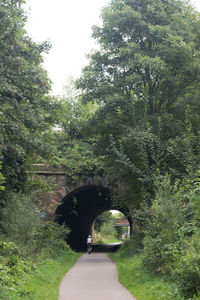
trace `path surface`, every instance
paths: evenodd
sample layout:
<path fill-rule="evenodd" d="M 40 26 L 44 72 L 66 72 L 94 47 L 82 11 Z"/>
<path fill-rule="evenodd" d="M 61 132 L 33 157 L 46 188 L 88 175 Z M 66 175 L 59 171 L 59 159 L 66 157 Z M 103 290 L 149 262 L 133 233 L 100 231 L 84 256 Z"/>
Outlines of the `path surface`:
<path fill-rule="evenodd" d="M 59 293 L 59 300 L 79 300 L 77 299 L 86 300 L 136 300 L 119 282 L 115 265 L 109 257 L 107 253 L 91 253 L 91 255 L 85 254 L 80 258 L 78 260 L 74 267 L 66 274 L 61 283 Z"/>

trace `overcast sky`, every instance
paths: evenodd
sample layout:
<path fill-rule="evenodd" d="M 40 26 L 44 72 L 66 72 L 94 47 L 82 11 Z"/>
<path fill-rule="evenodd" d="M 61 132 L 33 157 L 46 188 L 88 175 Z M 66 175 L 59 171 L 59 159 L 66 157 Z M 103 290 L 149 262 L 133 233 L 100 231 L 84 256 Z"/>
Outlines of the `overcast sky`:
<path fill-rule="evenodd" d="M 53 44 L 49 54 L 45 56 L 44 67 L 48 72 L 53 84 L 52 90 L 54 94 L 62 94 L 63 86 L 68 78 L 72 76 L 76 78 L 80 75 L 82 67 L 87 63 L 85 55 L 95 48 L 95 44 L 91 36 L 92 31 L 91 28 L 92 26 L 100 23 L 100 17 L 101 8 L 110 2 L 109 0 L 27 0 L 26 10 L 28 11 L 28 20 L 26 28 L 30 36 L 37 42 L 42 42 L 48 39 Z M 200 11 L 200 0 L 192 0 L 192 2 Z"/>
<path fill-rule="evenodd" d="M 53 94 L 62 94 L 62 88 L 67 79 L 71 76 L 76 77 L 80 75 L 81 69 L 87 62 L 85 55 L 95 48 L 95 44 L 91 36 L 92 31 L 91 27 L 99 23 L 100 21 L 99 15 L 102 7 L 106 5 L 110 0 L 27 0 L 26 11 L 28 7 L 31 9 L 28 13 L 28 22 L 26 28 L 30 36 L 36 41 L 41 42 L 48 39 L 52 42 L 52 47 L 49 54 L 45 58 L 44 66 L 53 82 Z"/>

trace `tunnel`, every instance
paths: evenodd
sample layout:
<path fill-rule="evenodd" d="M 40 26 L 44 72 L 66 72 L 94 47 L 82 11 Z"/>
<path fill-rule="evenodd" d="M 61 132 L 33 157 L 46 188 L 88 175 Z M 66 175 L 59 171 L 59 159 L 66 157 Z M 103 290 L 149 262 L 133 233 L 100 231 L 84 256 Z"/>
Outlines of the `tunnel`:
<path fill-rule="evenodd" d="M 70 233 L 66 240 L 73 249 L 77 251 L 85 250 L 87 236 L 92 233 L 92 227 L 96 217 L 105 211 L 113 209 L 121 210 L 126 216 L 126 209 L 117 207 L 112 204 L 112 196 L 109 188 L 101 186 L 93 185 L 88 185 L 76 189 L 71 192 L 64 197 L 59 205 L 56 210 L 56 220 L 60 225 L 64 224 L 70 229 Z M 131 223 L 131 220 L 128 221 Z"/>

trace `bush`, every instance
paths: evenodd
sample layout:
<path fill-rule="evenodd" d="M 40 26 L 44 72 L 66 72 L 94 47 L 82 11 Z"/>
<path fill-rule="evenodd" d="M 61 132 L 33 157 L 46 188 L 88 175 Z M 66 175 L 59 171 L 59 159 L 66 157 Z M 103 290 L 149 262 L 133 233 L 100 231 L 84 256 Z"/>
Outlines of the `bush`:
<path fill-rule="evenodd" d="M 39 252 L 43 249 L 43 253 L 50 254 L 54 256 L 60 255 L 61 254 L 67 250 L 71 249 L 70 248 L 66 242 L 67 241 L 65 241 L 70 232 L 70 230 L 63 225 L 61 226 L 53 222 L 48 222 L 46 221 L 42 223 L 40 228 L 35 237 L 36 245 L 36 251 Z"/>
<path fill-rule="evenodd" d="M 0 232 L 2 239 L 7 241 L 11 241 L 23 249 L 24 253 L 28 251 L 29 252 L 35 248 L 35 237 L 40 227 L 41 223 L 40 212 L 37 207 L 34 203 L 32 197 L 27 197 L 21 194 L 14 194 L 10 193 L 7 197 L 8 198 L 1 212 L 0 225 Z"/>
<path fill-rule="evenodd" d="M 35 265 L 30 261 L 23 259 L 20 254 L 20 250 L 18 248 L 14 243 L 1 241 L 0 244 L 0 271 L 1 275 L 0 279 L 1 291 L 2 295 L 0 294 L 1 299 L 10 299 L 5 297 L 3 298 L 4 293 L 7 291 L 15 289 L 16 291 L 17 289 L 19 293 L 23 292 L 20 289 L 20 283 L 22 283 L 25 276 L 25 274 L 30 273 L 35 269 Z"/>
<path fill-rule="evenodd" d="M 44 222 L 39 221 L 39 226 L 35 226 L 35 230 L 37 228 L 33 235 L 27 235 L 27 237 L 31 238 L 31 236 L 34 240 L 32 247 L 28 250 L 24 244 L 24 240 L 20 239 L 19 243 L 17 244 L 13 242 L 4 241 L 0 241 L 0 283 L 2 290 L 2 296 L 0 292 L 0 299 L 8 299 L 4 293 L 14 291 L 19 295 L 28 295 L 29 291 L 22 288 L 24 282 L 27 274 L 31 274 L 35 267 L 35 263 L 44 263 L 46 258 L 54 257 L 54 258 L 63 254 L 70 249 L 65 240 L 66 237 L 69 232 L 69 230 L 63 226 L 61 226 L 52 222 Z M 16 240 L 18 233 L 16 234 L 10 234 L 7 238 L 12 238 Z M 28 239 L 27 244 L 30 245 L 32 241 Z M 26 224 L 27 224 L 28 220 L 25 220 Z M 5 237 L 5 233 L 1 236 Z M 22 233 L 24 232 L 22 229 Z M 35 248 L 33 248 L 33 244 Z M 7 213 L 7 207 L 6 210 Z"/>
<path fill-rule="evenodd" d="M 13 255 L 14 254 L 20 254 L 20 252 L 16 245 L 12 242 L 10 242 L 0 241 L 0 257 L 5 256 Z"/>
<path fill-rule="evenodd" d="M 150 210 L 150 217 L 145 234 L 144 242 L 144 264 L 152 271 L 170 275 L 173 269 L 176 258 L 181 252 L 184 247 L 184 239 L 191 234 L 195 227 L 191 222 L 192 214 L 190 202 L 185 200 L 181 188 L 177 185 L 171 186 L 169 175 L 157 180 L 157 191 L 155 199 Z"/>
<path fill-rule="evenodd" d="M 188 244 L 182 254 L 178 256 L 172 275 L 173 280 L 176 282 L 183 292 L 186 297 L 191 297 L 196 294 L 197 295 L 200 290 L 200 239 L 199 234 L 197 234 L 192 237 L 191 241 L 188 242 Z"/>
<path fill-rule="evenodd" d="M 104 236 L 111 236 L 116 237 L 117 235 L 117 233 L 114 226 L 113 222 L 108 222 L 110 223 L 103 223 L 102 227 L 101 225 L 100 233 Z"/>
<path fill-rule="evenodd" d="M 20 194 L 10 194 L 10 199 L 6 203 L 3 208 L 1 213 L 0 228 L 0 233 L 1 239 L 8 242 L 10 241 L 14 243 L 20 250 L 22 255 L 26 256 L 40 253 L 44 249 L 44 253 L 48 249 L 52 256 L 57 254 L 55 253 L 60 253 L 68 248 L 69 250 L 69 247 L 65 241 L 69 233 L 69 228 L 68 230 L 65 226 L 61 226 L 53 222 L 43 220 L 40 215 L 40 211 L 34 201 L 34 198 L 25 196 Z"/>
<path fill-rule="evenodd" d="M 20 296 L 24 295 L 29 296 L 29 290 L 22 288 L 27 275 L 30 275 L 35 268 L 35 263 L 44 263 L 44 259 L 59 256 L 65 253 L 70 249 L 65 240 L 70 231 L 64 226 L 61 226 L 53 222 L 43 220 L 40 216 L 40 212 L 34 200 L 36 200 L 30 196 L 29 197 L 19 194 L 10 194 L 1 211 L 0 222 L 0 274 L 1 272 L 0 281 L 0 299 L 10 299 L 6 295 L 12 292 Z"/>
<path fill-rule="evenodd" d="M 97 232 L 97 234 L 95 231 L 94 238 L 95 236 L 94 240 L 94 244 L 103 244 L 104 242 L 103 243 L 103 238 L 101 234 L 102 233 Z"/>
<path fill-rule="evenodd" d="M 119 252 L 120 255 L 125 257 L 126 256 L 133 256 L 133 255 L 141 253 L 143 250 L 143 245 L 141 243 L 141 238 L 140 238 L 135 235 L 136 236 L 131 236 L 130 239 L 126 239 L 121 246 L 118 252 Z"/>

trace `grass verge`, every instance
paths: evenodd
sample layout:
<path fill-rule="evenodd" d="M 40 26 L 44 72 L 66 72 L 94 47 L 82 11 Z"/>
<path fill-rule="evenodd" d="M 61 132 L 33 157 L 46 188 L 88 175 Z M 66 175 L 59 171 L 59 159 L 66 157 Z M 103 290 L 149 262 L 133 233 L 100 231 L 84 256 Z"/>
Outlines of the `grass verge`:
<path fill-rule="evenodd" d="M 101 233 L 97 233 L 95 238 L 94 240 L 94 244 L 102 244 L 117 243 L 121 242 L 122 241 L 118 239 L 112 235 L 102 235 Z"/>
<path fill-rule="evenodd" d="M 36 270 L 30 275 L 28 275 L 24 283 L 20 288 L 21 294 L 13 289 L 9 294 L 4 296 L 5 297 L 0 297 L 0 299 L 5 300 L 58 300 L 59 290 L 59 286 L 62 279 L 67 271 L 73 266 L 77 259 L 81 254 L 76 253 L 70 250 L 63 255 L 58 257 L 45 260 L 45 262 L 36 268 Z"/>
<path fill-rule="evenodd" d="M 169 281 L 162 276 L 158 275 L 154 275 L 150 273 L 143 267 L 142 262 L 142 255 L 128 256 L 122 256 L 119 251 L 118 253 L 110 254 L 111 259 L 116 263 L 118 272 L 119 280 L 123 286 L 125 286 L 133 296 L 137 298 L 137 300 L 183 300 L 184 298 L 182 297 L 178 288 L 174 283 Z"/>
<path fill-rule="evenodd" d="M 112 237 L 105 237 L 104 236 L 103 241 L 104 244 L 117 243 L 122 242 L 116 238 Z"/>

